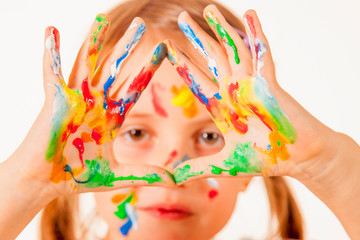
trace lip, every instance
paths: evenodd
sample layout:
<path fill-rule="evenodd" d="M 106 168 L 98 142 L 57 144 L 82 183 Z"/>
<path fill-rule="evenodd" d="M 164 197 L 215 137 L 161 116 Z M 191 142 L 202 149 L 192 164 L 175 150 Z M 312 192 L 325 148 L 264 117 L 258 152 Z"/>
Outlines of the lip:
<path fill-rule="evenodd" d="M 166 220 L 179 220 L 187 218 L 192 216 L 193 214 L 188 207 L 185 206 L 180 204 L 155 204 L 157 205 L 152 205 L 147 207 L 139 208 L 138 209 L 156 218 Z"/>

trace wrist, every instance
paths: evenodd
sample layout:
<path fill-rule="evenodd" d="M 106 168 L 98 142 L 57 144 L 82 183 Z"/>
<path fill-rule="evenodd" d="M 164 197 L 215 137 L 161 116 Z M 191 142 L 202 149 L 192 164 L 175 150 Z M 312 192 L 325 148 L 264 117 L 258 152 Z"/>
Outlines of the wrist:
<path fill-rule="evenodd" d="M 327 205 L 330 209 L 338 218 L 350 236 L 360 236 L 360 230 L 358 227 L 360 223 L 360 210 L 358 207 L 360 203 L 360 147 L 355 141 L 345 134 L 335 132 L 331 132 L 328 136 L 328 140 L 323 152 L 302 166 L 297 166 L 296 174 L 291 175 L 301 182 Z"/>
<path fill-rule="evenodd" d="M 0 179 L 1 183 L 0 190 L 2 193 L 0 200 L 0 210 L 2 213 L 0 216 L 0 234 L 6 239 L 14 239 L 31 220 L 47 203 L 58 196 L 54 188 L 49 184 L 34 180 L 30 180 L 28 177 L 21 173 L 21 165 L 17 164 L 18 161 L 20 164 L 22 159 L 16 159 L 16 153 L 8 159 L 0 164 Z"/>

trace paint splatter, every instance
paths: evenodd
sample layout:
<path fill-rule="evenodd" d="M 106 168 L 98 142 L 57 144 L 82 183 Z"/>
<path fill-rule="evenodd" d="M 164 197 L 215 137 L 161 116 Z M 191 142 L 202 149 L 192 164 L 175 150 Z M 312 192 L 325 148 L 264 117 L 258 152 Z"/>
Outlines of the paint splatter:
<path fill-rule="evenodd" d="M 166 166 L 170 164 L 175 158 L 178 154 L 177 150 L 173 150 L 169 155 L 168 159 L 165 163 L 164 166 Z"/>
<path fill-rule="evenodd" d="M 153 84 L 155 85 L 151 85 L 152 101 L 154 108 L 155 112 L 160 116 L 165 118 L 169 116 L 168 115 L 164 108 L 163 108 L 161 104 L 161 100 L 159 96 L 156 91 L 156 89 L 157 85 Z M 157 87 L 160 88 L 160 86 Z"/>
<path fill-rule="evenodd" d="M 217 180 L 213 178 L 208 178 L 206 179 L 209 186 L 215 188 L 215 189 L 219 188 L 219 184 Z"/>
<path fill-rule="evenodd" d="M 186 85 L 182 85 L 179 89 L 175 86 L 173 86 L 171 90 L 174 95 L 172 99 L 172 104 L 183 108 L 183 113 L 186 117 L 191 118 L 195 117 L 198 113 L 198 108 L 197 108 L 194 95 L 192 93 Z"/>
<path fill-rule="evenodd" d="M 270 91 L 270 88 L 265 78 L 261 75 L 260 70 L 263 66 L 261 59 L 267 50 L 266 45 L 256 37 L 256 33 L 250 36 L 250 45 L 254 53 L 254 66 L 256 66 L 256 76 L 245 79 L 233 80 L 234 76 L 231 76 L 231 81 L 227 78 L 224 79 L 225 86 L 221 88 L 222 90 L 212 96 L 206 96 L 202 90 L 200 85 L 196 80 L 184 62 L 180 60 L 177 49 L 173 47 L 171 43 L 167 43 L 168 55 L 170 60 L 193 93 L 206 107 L 220 130 L 225 134 L 225 139 L 227 133 L 235 131 L 242 135 L 248 132 L 248 122 L 250 118 L 256 118 L 262 122 L 269 130 L 269 143 L 264 148 L 257 146 L 255 142 L 251 144 L 246 143 L 233 146 L 235 149 L 229 159 L 224 161 L 225 167 L 221 167 L 213 166 L 212 170 L 214 174 L 219 174 L 223 171 L 228 171 L 231 175 L 235 175 L 239 172 L 256 173 L 265 173 L 271 164 L 277 164 L 277 158 L 284 160 L 289 159 L 289 155 L 286 145 L 295 143 L 297 135 L 295 129 L 286 115 L 283 111 Z M 237 63 L 237 51 L 233 41 L 227 32 L 221 27 L 219 22 L 213 13 L 209 12 L 206 17 L 207 21 L 216 29 L 222 38 L 228 45 L 232 46 L 235 54 L 235 60 Z M 254 32 L 255 27 L 250 27 L 252 32 Z M 246 151 L 243 155 L 238 151 Z"/>
<path fill-rule="evenodd" d="M 205 49 L 204 49 L 203 45 L 200 40 L 196 35 L 189 25 L 184 22 L 181 21 L 177 24 L 179 24 L 179 26 L 184 33 L 186 37 L 190 40 L 193 45 L 195 49 L 197 49 L 201 52 L 203 56 L 207 58 L 208 62 L 208 66 L 209 70 L 213 73 L 215 77 L 218 77 L 217 65 L 215 60 L 209 56 Z"/>
<path fill-rule="evenodd" d="M 76 178 L 74 173 L 72 169 L 69 165 L 64 165 L 64 171 L 71 174 L 74 181 L 79 184 L 84 184 L 85 187 L 90 188 L 94 188 L 102 186 L 110 187 L 114 187 L 114 182 L 118 181 L 131 180 L 140 180 L 145 181 L 150 184 L 158 182 L 164 182 L 161 177 L 156 174 L 148 174 L 144 176 L 140 177 L 131 175 L 127 176 L 121 176 L 115 177 L 115 174 L 111 170 L 109 166 L 109 161 L 97 157 L 92 160 L 85 160 L 85 170 L 79 179 Z"/>
<path fill-rule="evenodd" d="M 205 20 L 208 22 L 211 28 L 215 29 L 220 36 L 223 42 L 225 43 L 233 49 L 234 55 L 234 59 L 236 63 L 237 64 L 241 63 L 238 55 L 237 48 L 233 40 L 228 33 L 222 26 L 220 23 L 219 19 L 210 11 L 209 10 L 206 14 Z"/>
<path fill-rule="evenodd" d="M 173 173 L 176 183 L 180 183 L 186 181 L 187 181 L 188 178 L 198 176 L 204 173 L 202 172 L 204 171 L 194 172 L 190 171 L 190 165 L 186 165 L 181 168 L 179 168 L 175 169 L 174 174 Z"/>
<path fill-rule="evenodd" d="M 208 197 L 211 199 L 215 198 L 218 194 L 218 191 L 217 191 L 213 189 L 214 190 L 210 190 L 208 194 Z"/>
<path fill-rule="evenodd" d="M 133 226 L 134 230 L 138 230 L 138 222 L 137 217 L 134 206 L 137 202 L 137 198 L 136 194 L 134 190 L 131 190 L 130 193 L 124 194 L 118 194 L 113 197 L 112 200 L 113 203 L 118 204 L 117 209 L 114 213 L 118 218 L 124 220 L 128 219 L 127 220 L 119 229 L 122 234 L 122 235 L 126 236 L 129 232 L 129 231 Z"/>
<path fill-rule="evenodd" d="M 118 101 L 115 101 L 109 98 L 108 93 L 115 78 L 119 71 L 120 64 L 130 53 L 139 41 L 145 30 L 144 24 L 141 24 L 133 35 L 128 39 L 128 43 L 121 57 L 112 64 L 111 75 L 104 86 L 104 92 L 97 92 L 90 89 L 88 79 L 84 79 L 81 86 L 81 91 L 73 90 L 67 87 L 61 73 L 60 57 L 59 52 L 59 32 L 54 28 L 50 28 L 50 34 L 46 40 L 45 44 L 52 60 L 51 67 L 55 75 L 58 76 L 58 81 L 55 85 L 56 91 L 54 101 L 54 112 L 50 134 L 50 138 L 45 158 L 48 162 L 53 164 L 50 180 L 55 183 L 66 181 L 73 179 L 76 184 L 91 188 L 102 186 L 113 186 L 113 182 L 127 180 L 146 181 L 149 183 L 164 182 L 157 174 L 148 174 L 144 176 L 116 176 L 110 169 L 108 161 L 104 159 L 99 155 L 93 159 L 84 161 L 83 156 L 85 149 L 84 142 L 94 142 L 98 145 L 104 144 L 112 140 L 116 135 L 116 131 L 122 124 L 126 114 L 136 102 L 142 92 L 146 87 L 159 65 L 166 56 L 166 48 L 164 43 L 159 43 L 152 56 L 151 60 L 143 67 L 141 71 L 131 82 L 125 96 Z M 93 26 L 86 60 L 91 74 L 90 79 L 95 72 L 96 61 L 107 31 L 109 21 L 105 15 L 98 15 Z M 74 168 L 67 164 L 66 158 L 63 155 L 64 149 L 71 134 L 76 134 L 80 125 L 86 125 L 91 129 L 90 132 L 82 132 L 80 137 L 75 138 L 72 143 L 79 151 L 80 168 Z"/>

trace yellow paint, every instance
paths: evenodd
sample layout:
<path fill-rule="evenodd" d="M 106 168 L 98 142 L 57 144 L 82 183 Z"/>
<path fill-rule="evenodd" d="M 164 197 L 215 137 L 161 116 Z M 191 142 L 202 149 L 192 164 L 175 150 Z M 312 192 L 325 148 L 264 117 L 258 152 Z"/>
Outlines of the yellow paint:
<path fill-rule="evenodd" d="M 175 86 L 172 87 L 171 90 L 174 95 L 172 99 L 172 104 L 183 108 L 183 112 L 186 117 L 191 118 L 195 117 L 198 113 L 198 109 L 196 105 L 196 99 L 195 97 L 189 88 L 184 84 L 179 88 Z"/>

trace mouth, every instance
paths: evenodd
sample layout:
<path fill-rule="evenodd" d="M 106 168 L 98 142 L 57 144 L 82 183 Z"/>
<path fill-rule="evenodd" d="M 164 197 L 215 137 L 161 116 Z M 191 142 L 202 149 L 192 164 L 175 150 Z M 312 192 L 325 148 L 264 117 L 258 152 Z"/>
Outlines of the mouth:
<path fill-rule="evenodd" d="M 188 207 L 178 204 L 156 204 L 158 205 L 153 205 L 148 207 L 140 208 L 138 208 L 139 210 L 144 212 L 156 218 L 166 220 L 179 220 L 187 218 L 192 216 L 193 214 Z"/>

